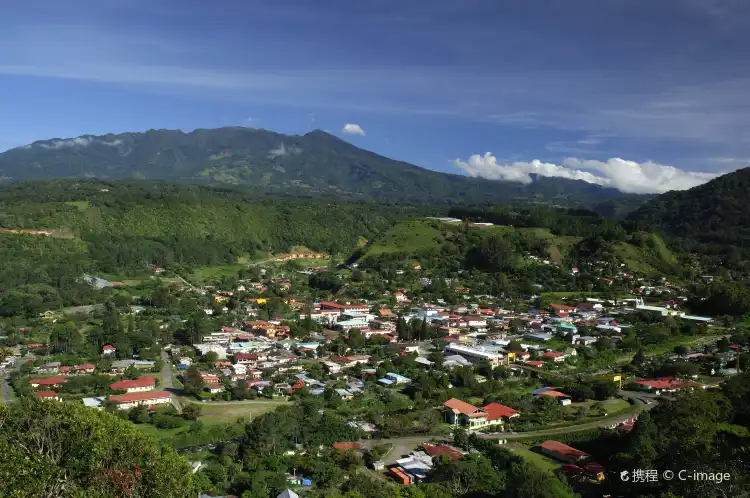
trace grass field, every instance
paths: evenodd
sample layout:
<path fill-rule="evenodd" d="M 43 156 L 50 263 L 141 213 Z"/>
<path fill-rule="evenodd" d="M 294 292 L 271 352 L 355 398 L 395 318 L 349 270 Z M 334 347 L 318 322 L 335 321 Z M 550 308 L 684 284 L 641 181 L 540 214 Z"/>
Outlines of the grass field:
<path fill-rule="evenodd" d="M 184 427 L 180 427 L 172 429 L 162 429 L 158 428 L 152 424 L 148 423 L 149 424 L 132 424 L 138 431 L 150 436 L 158 441 L 165 441 L 170 439 L 178 433 L 184 429 Z"/>
<path fill-rule="evenodd" d="M 241 269 L 245 268 L 245 265 L 239 264 L 233 265 L 224 265 L 200 267 L 195 269 L 189 276 L 189 280 L 192 282 L 196 282 L 201 283 L 210 280 L 220 278 L 226 276 L 236 275 Z"/>
<path fill-rule="evenodd" d="M 509 443 L 506 447 L 515 454 L 525 459 L 529 463 L 537 467 L 542 470 L 551 472 L 557 470 L 562 464 L 535 451 L 528 446 L 518 443 Z"/>
<path fill-rule="evenodd" d="M 615 398 L 599 402 L 592 400 L 587 400 L 583 402 L 573 403 L 564 408 L 565 411 L 573 413 L 580 407 L 588 407 L 591 411 L 591 407 L 596 403 L 601 403 L 608 416 L 628 410 L 631 406 L 627 401 L 618 398 Z"/>
<path fill-rule="evenodd" d="M 200 420 L 207 424 L 230 423 L 235 421 L 239 418 L 244 418 L 248 420 L 291 403 L 280 400 L 263 400 L 261 401 L 255 401 L 216 403 L 194 403 L 202 408 Z"/>
<path fill-rule="evenodd" d="M 440 245 L 445 240 L 443 231 L 439 229 L 439 222 L 427 220 L 409 220 L 395 225 L 390 229 L 381 235 L 367 250 L 367 255 L 374 255 L 386 253 L 401 252 L 413 252 Z"/>

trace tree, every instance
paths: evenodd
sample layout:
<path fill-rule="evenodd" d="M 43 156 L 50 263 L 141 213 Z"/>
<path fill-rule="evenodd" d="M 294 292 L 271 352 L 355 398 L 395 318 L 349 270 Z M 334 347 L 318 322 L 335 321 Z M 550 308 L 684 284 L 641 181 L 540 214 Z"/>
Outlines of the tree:
<path fill-rule="evenodd" d="M 360 329 L 354 328 L 348 331 L 348 340 L 347 342 L 350 348 L 357 350 L 363 349 L 365 345 L 365 339 Z"/>
<path fill-rule="evenodd" d="M 632 365 L 642 365 L 645 360 L 645 354 L 642 348 L 639 348 L 636 353 L 631 362 Z"/>
<path fill-rule="evenodd" d="M 125 496 L 178 498 L 198 495 L 188 463 L 169 447 L 163 447 L 137 430 L 128 422 L 105 412 L 89 409 L 76 403 L 51 403 L 30 398 L 13 405 L 0 406 L 0 451 L 3 456 L 3 464 L 0 468 L 0 496 L 89 496 L 94 497 Z"/>
<path fill-rule="evenodd" d="M 198 420 L 202 410 L 201 406 L 194 404 L 187 404 L 183 407 L 182 414 L 184 419 L 193 421 Z"/>
<path fill-rule="evenodd" d="M 204 355 L 203 359 L 205 363 L 212 365 L 215 365 L 219 358 L 218 354 L 214 351 L 209 351 Z"/>
<path fill-rule="evenodd" d="M 453 430 L 453 443 L 456 447 L 468 450 L 469 442 L 468 435 L 465 429 L 456 426 Z"/>
<path fill-rule="evenodd" d="M 673 348 L 674 353 L 680 356 L 684 356 L 688 352 L 688 348 L 686 346 L 682 345 L 678 345 Z"/>
<path fill-rule="evenodd" d="M 187 370 L 183 382 L 183 386 L 185 393 L 190 394 L 197 395 L 202 392 L 204 385 L 204 381 L 198 368 L 196 365 L 191 365 Z"/>
<path fill-rule="evenodd" d="M 129 420 L 135 423 L 142 424 L 150 422 L 150 416 L 145 406 L 140 405 L 133 408 L 129 411 L 128 416 Z"/>

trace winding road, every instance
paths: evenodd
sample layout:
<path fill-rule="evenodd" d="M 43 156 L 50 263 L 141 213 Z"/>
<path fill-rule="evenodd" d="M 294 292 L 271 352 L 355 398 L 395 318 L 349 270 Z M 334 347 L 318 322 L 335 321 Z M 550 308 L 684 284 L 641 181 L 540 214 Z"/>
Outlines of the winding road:
<path fill-rule="evenodd" d="M 619 414 L 579 424 L 533 431 L 520 432 L 478 433 L 479 437 L 485 439 L 495 439 L 516 440 L 552 436 L 574 432 L 579 432 L 599 428 L 612 427 L 624 422 L 640 412 L 653 409 L 657 404 L 658 397 L 652 394 L 619 390 L 618 394 L 631 400 L 637 408 L 636 412 L 629 411 L 623 414 Z M 431 439 L 440 439 L 426 434 L 419 436 L 409 436 L 394 438 L 360 440 L 363 447 L 370 448 L 378 444 L 387 443 L 393 444 L 394 448 L 389 454 L 391 459 L 398 458 Z M 643 400 L 654 400 L 647 405 Z"/>

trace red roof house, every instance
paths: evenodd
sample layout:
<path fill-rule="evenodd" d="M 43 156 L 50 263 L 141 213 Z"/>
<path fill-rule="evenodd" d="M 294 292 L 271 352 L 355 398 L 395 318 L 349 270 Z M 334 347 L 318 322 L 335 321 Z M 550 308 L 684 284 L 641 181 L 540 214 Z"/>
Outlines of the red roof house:
<path fill-rule="evenodd" d="M 584 452 L 554 440 L 547 440 L 540 444 L 539 447 L 542 453 L 564 462 L 569 463 L 580 463 L 590 458 L 590 455 Z"/>
<path fill-rule="evenodd" d="M 450 460 L 456 461 L 461 459 L 463 455 L 460 451 L 445 445 L 433 445 L 425 443 L 423 445 L 423 449 L 429 456 L 434 457 L 438 455 L 443 455 L 447 456 Z"/>
<path fill-rule="evenodd" d="M 147 376 L 132 380 L 122 380 L 109 385 L 111 390 L 124 390 L 128 393 L 142 392 L 149 391 L 155 388 L 156 381 L 154 377 Z"/>
<path fill-rule="evenodd" d="M 59 400 L 59 394 L 54 391 L 39 391 L 34 393 L 34 397 L 41 399 L 52 399 Z"/>
<path fill-rule="evenodd" d="M 553 311 L 558 312 L 573 312 L 577 309 L 573 306 L 570 306 L 558 304 L 551 304 L 550 307 Z"/>
<path fill-rule="evenodd" d="M 171 402 L 171 393 L 167 392 L 139 392 L 137 393 L 133 393 L 121 395 L 113 395 L 109 396 L 108 400 L 116 404 L 119 409 L 129 409 L 140 405 L 144 405 L 148 406 L 160 404 L 165 404 Z"/>
<path fill-rule="evenodd" d="M 486 412 L 488 416 L 488 420 L 496 420 L 504 418 L 514 418 L 520 416 L 520 412 L 507 406 L 497 403 L 490 403 L 481 409 Z"/>
<path fill-rule="evenodd" d="M 53 376 L 55 377 L 42 378 L 30 379 L 29 382 L 33 387 L 42 386 L 56 386 L 65 383 L 66 378 L 62 376 Z"/>

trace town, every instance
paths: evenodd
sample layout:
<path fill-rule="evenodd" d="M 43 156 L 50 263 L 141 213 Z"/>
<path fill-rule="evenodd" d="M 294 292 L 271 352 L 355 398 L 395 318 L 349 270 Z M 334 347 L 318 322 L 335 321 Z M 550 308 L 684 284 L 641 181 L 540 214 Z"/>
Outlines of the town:
<path fill-rule="evenodd" d="M 733 331 L 730 319 L 687 314 L 683 290 L 661 278 L 638 278 L 619 267 L 602 292 L 546 292 L 513 299 L 473 293 L 467 281 L 445 279 L 443 298 L 417 263 L 394 272 L 396 278 L 380 296 L 317 299 L 321 282 L 333 278 L 334 284 L 383 278 L 375 271 L 320 259 L 319 253 L 280 258 L 237 274 L 215 278 L 215 285 L 194 285 L 165 268 L 154 267 L 136 296 L 124 297 L 118 285 L 91 283 L 117 295 L 107 306 L 46 313 L 3 337 L 4 399 L 31 396 L 49 402 L 67 400 L 116 414 L 184 452 L 213 489 L 226 490 L 229 484 L 219 456 L 205 448 L 226 448 L 245 434 L 245 424 L 272 410 L 311 402 L 343 425 L 328 451 L 345 455 L 375 481 L 406 486 L 430 480 L 442 467 L 491 442 L 543 470 L 558 474 L 580 492 L 597 494 L 614 474 L 590 452 L 592 441 L 613 434 L 627 434 L 641 415 L 678 392 L 720 389 L 721 382 L 747 369 L 749 335 Z M 288 493 L 313 488 L 319 475 L 287 475 Z M 320 452 L 300 439 L 284 451 L 290 458 Z M 86 328 L 95 346 L 76 344 L 76 335 Z M 46 342 L 36 342 L 42 330 L 51 331 Z"/>

